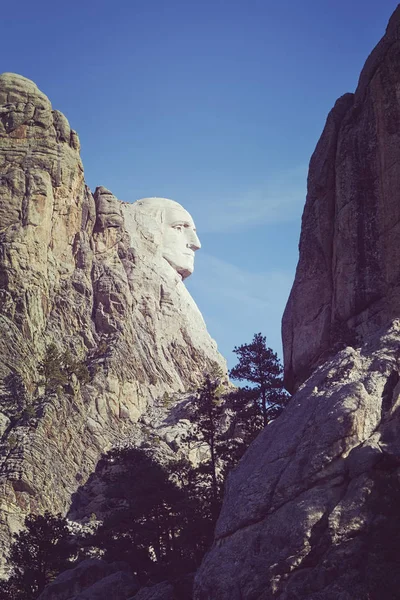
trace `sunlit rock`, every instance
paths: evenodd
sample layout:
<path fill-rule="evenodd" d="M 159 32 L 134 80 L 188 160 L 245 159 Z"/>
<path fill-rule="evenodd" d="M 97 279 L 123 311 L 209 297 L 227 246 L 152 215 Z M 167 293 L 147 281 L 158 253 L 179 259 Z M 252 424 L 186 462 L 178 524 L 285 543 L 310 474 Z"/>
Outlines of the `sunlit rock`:
<path fill-rule="evenodd" d="M 178 203 L 163 199 L 145 199 L 131 205 L 123 203 L 104 187 L 97 188 L 93 196 L 85 184 L 77 136 L 61 113 L 52 109 L 50 102 L 34 83 L 18 75 L 6 73 L 0 76 L 0 429 L 0 549 L 6 553 L 12 533 L 20 528 L 25 514 L 45 511 L 67 513 L 73 495 L 94 470 L 100 454 L 127 437 L 133 439 L 141 427 L 140 418 L 166 393 L 178 398 L 199 385 L 205 372 L 219 367 L 226 373 L 226 364 L 208 333 L 203 318 L 182 281 L 193 272 L 194 253 L 200 246 L 192 218 Z M 39 367 L 52 343 L 62 355 L 67 351 L 77 364 L 87 368 L 79 375 L 73 374 L 67 385 L 49 391 Z"/>

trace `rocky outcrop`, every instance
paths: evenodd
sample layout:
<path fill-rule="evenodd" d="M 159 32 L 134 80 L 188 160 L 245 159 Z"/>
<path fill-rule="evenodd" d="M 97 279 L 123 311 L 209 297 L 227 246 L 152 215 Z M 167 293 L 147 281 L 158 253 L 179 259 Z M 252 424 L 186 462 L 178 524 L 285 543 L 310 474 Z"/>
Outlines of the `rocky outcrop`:
<path fill-rule="evenodd" d="M 363 68 L 355 94 L 347 94 L 338 100 L 328 117 L 325 128 L 310 162 L 307 199 L 303 215 L 299 259 L 295 280 L 283 319 L 283 336 L 286 385 L 291 392 L 309 376 L 316 365 L 326 359 L 328 349 L 350 341 L 357 335 L 362 341 L 400 314 L 400 204 L 399 200 L 400 176 L 400 111 L 397 91 L 400 80 L 400 9 L 398 7 L 390 20 L 385 36 L 371 54 Z"/>
<path fill-rule="evenodd" d="M 145 587 L 141 589 L 135 597 L 128 600 L 177 600 L 174 594 L 172 585 L 166 582 L 164 582 L 157 585 L 149 587 Z"/>
<path fill-rule="evenodd" d="M 209 459 L 209 450 L 205 444 L 187 444 L 187 437 L 193 433 L 194 411 L 193 395 L 186 395 L 176 394 L 158 399 L 151 403 L 136 424 L 129 431 L 127 435 L 121 435 L 116 445 L 120 449 L 136 448 L 141 449 L 157 463 L 168 468 L 168 464 L 181 459 L 189 460 L 192 465 L 198 466 L 201 462 Z M 100 459 L 87 481 L 81 484 L 70 500 L 70 507 L 67 515 L 72 531 L 77 534 L 82 533 L 82 528 L 92 530 L 101 522 L 110 517 L 117 506 L 116 502 L 110 502 L 110 483 L 121 473 L 121 467 L 118 461 L 113 464 L 106 460 Z"/>
<path fill-rule="evenodd" d="M 307 200 L 303 216 L 299 265 L 283 321 L 283 337 L 287 387 L 297 390 L 285 411 L 260 434 L 228 478 L 222 510 L 216 528 L 214 545 L 206 556 L 196 578 L 194 599 L 204 600 L 396 600 L 399 588 L 400 484 L 400 283 L 400 207 L 398 190 L 400 182 L 400 105 L 398 100 L 400 52 L 400 7 L 395 10 L 385 36 L 366 62 L 356 93 L 343 96 L 332 110 L 310 164 Z"/>
<path fill-rule="evenodd" d="M 33 82 L 14 74 L 2 74 L 0 78 L 0 491 L 0 547 L 4 552 L 9 545 L 11 533 L 20 528 L 26 513 L 45 511 L 67 513 L 73 492 L 84 484 L 103 452 L 139 427 L 138 422 L 148 407 L 165 395 L 182 394 L 200 384 L 204 371 L 219 367 L 226 371 L 225 363 L 207 332 L 202 316 L 186 289 L 181 276 L 164 258 L 156 242 L 162 240 L 160 221 L 148 218 L 137 206 L 121 204 L 106 188 L 99 187 L 93 195 L 85 184 L 77 135 L 60 112 L 53 110 L 49 101 Z M 47 350 L 55 346 L 61 357 L 71 365 L 72 375 L 59 385 L 50 385 L 44 375 Z M 200 245 L 194 241 L 187 251 L 192 265 L 194 251 Z"/>
<path fill-rule="evenodd" d="M 249 449 L 234 472 L 229 476 L 222 511 L 217 526 L 214 546 L 205 559 L 197 576 L 195 600 L 277 599 L 282 600 L 363 600 L 394 599 L 398 591 L 398 537 L 400 533 L 400 513 L 398 509 L 400 497 L 400 388 L 399 363 L 400 321 L 396 320 L 386 331 L 358 350 L 348 346 L 318 369 L 297 393 L 279 418 L 266 427 Z"/>
<path fill-rule="evenodd" d="M 132 575 L 128 566 L 123 563 L 106 563 L 99 559 L 86 559 L 73 568 L 64 572 L 51 582 L 39 596 L 38 600 L 110 600 L 125 600 L 129 597 L 133 597 L 140 587 L 138 581 Z"/>
<path fill-rule="evenodd" d="M 168 582 L 163 582 L 149 586 L 140 587 L 138 580 L 132 573 L 130 567 L 122 562 L 107 563 L 100 559 L 91 558 L 81 561 L 77 566 L 73 567 L 57 576 L 45 589 L 36 600 L 165 600 L 189 600 L 191 593 L 184 589 L 183 594 L 178 592 L 178 597 L 174 591 L 174 586 Z"/>

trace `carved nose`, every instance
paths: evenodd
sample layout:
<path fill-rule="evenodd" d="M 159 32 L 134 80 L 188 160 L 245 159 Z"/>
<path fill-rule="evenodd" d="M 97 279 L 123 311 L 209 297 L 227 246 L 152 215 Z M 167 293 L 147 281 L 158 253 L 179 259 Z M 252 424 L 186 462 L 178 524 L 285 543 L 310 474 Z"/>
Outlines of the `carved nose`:
<path fill-rule="evenodd" d="M 196 232 L 192 231 L 191 232 L 191 237 L 188 242 L 187 245 L 188 247 L 194 251 L 196 251 L 201 248 L 201 244 Z"/>

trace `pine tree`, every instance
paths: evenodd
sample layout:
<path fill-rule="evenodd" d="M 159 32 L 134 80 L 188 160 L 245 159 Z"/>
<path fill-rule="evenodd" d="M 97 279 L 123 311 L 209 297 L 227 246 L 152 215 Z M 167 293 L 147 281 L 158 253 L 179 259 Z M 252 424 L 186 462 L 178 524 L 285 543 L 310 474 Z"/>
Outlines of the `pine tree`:
<path fill-rule="evenodd" d="M 92 540 L 93 544 L 105 551 L 106 560 L 122 560 L 131 565 L 133 570 L 144 584 L 152 580 L 162 579 L 184 569 L 188 563 L 193 571 L 196 565 L 192 560 L 193 553 L 190 548 L 186 549 L 183 540 L 183 535 L 194 512 L 193 502 L 187 495 L 183 486 L 177 484 L 177 479 L 174 475 L 174 466 L 167 464 L 161 465 L 144 449 L 131 448 L 111 451 L 103 458 L 104 467 L 114 465 L 104 480 L 107 485 L 107 504 L 113 507 Z"/>
<path fill-rule="evenodd" d="M 62 354 L 54 343 L 51 343 L 46 349 L 45 355 L 39 366 L 38 370 L 44 380 L 46 392 L 53 392 L 60 388 L 64 387 L 68 382 L 68 376 L 64 368 Z"/>
<path fill-rule="evenodd" d="M 14 542 L 11 549 L 9 560 L 11 568 L 11 575 L 9 580 L 0 584 L 0 600 L 35 600 L 50 581 L 56 577 L 58 573 L 67 567 L 69 559 L 74 555 L 75 549 L 71 542 L 66 519 L 59 514 L 55 516 L 46 511 L 44 515 L 28 515 L 25 520 L 25 529 L 14 535 Z"/>
<path fill-rule="evenodd" d="M 198 494 L 202 499 L 204 510 L 208 513 L 210 521 L 214 523 L 218 515 L 220 509 L 225 466 L 222 457 L 222 452 L 225 447 L 223 422 L 226 409 L 223 395 L 224 389 L 220 372 L 211 375 L 206 374 L 202 385 L 192 399 L 192 430 L 187 436 L 186 440 L 189 445 L 207 448 L 209 456 L 208 460 L 202 460 L 196 471 Z"/>
<path fill-rule="evenodd" d="M 260 333 L 256 333 L 251 342 L 234 348 L 233 352 L 238 356 L 239 363 L 230 371 L 230 377 L 235 380 L 245 381 L 251 383 L 237 394 L 237 405 L 242 405 L 243 415 L 256 419 L 258 415 L 261 416 L 263 426 L 267 425 L 269 421 L 279 414 L 287 402 L 289 397 L 284 390 L 282 377 L 283 369 L 276 353 L 266 345 L 266 337 Z"/>
<path fill-rule="evenodd" d="M 73 373 L 81 383 L 87 383 L 90 379 L 89 371 L 84 361 L 76 360 L 68 349 L 61 353 L 56 344 L 52 343 L 46 349 L 45 355 L 39 366 L 38 370 L 44 381 L 46 392 L 55 392 L 61 389 L 66 389 L 71 379 Z"/>

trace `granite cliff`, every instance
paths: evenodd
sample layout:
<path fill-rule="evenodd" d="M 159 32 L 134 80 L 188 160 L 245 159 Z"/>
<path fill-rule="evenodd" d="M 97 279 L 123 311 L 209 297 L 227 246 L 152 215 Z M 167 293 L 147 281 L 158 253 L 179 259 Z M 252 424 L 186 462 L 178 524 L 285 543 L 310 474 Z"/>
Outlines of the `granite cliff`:
<path fill-rule="evenodd" d="M 400 6 L 392 15 L 385 35 L 365 63 L 355 94 L 346 94 L 335 103 L 310 163 L 307 199 L 303 215 L 299 259 L 296 276 L 283 319 L 285 374 L 288 388 L 296 392 L 282 415 L 264 429 L 228 478 L 222 510 L 216 528 L 214 545 L 204 560 L 195 580 L 195 600 L 394 600 L 399 597 L 400 476 L 400 320 L 400 194 Z"/>
<path fill-rule="evenodd" d="M 400 166 L 400 8 L 396 8 L 383 38 L 364 65 L 356 92 L 339 98 L 331 112 L 310 164 L 307 199 L 303 217 L 298 270 L 282 323 L 287 387 L 296 392 L 285 411 L 260 434 L 229 477 L 213 545 L 195 578 L 195 600 L 396 600 L 399 588 L 400 488 L 400 310 L 399 300 Z M 2 388 L 0 487 L 2 541 L 7 544 L 11 531 L 19 527 L 24 514 L 45 509 L 67 511 L 73 494 L 88 480 L 102 451 L 124 438 L 140 443 L 144 425 L 157 430 L 166 446 L 182 434 L 185 391 L 199 383 L 203 370 L 224 365 L 182 280 L 192 271 L 192 255 L 183 266 L 169 251 L 171 239 L 162 236 L 158 201 L 129 206 L 119 202 L 105 187 L 90 193 L 84 182 L 77 135 L 32 82 L 7 73 L 0 77 L 1 226 L 0 285 L 1 318 L 0 361 Z M 93 598 L 115 593 L 118 598 L 175 599 L 169 583 L 141 589 L 119 564 L 106 565 L 88 561 L 61 575 L 43 593 L 46 600 L 70 597 Z M 51 343 L 73 355 L 90 377 L 75 376 L 58 394 L 45 389 L 41 365 Z M 76 495 L 75 518 L 97 506 L 97 482 L 89 480 L 84 493 Z M 176 398 L 175 414 L 161 406 L 164 391 Z M 7 404 L 13 391 L 21 401 L 19 413 Z M 191 246 L 194 251 L 200 244 L 193 235 Z"/>
<path fill-rule="evenodd" d="M 199 384 L 205 371 L 219 367 L 226 371 L 225 362 L 207 332 L 202 316 L 182 281 L 192 272 L 194 251 L 200 247 L 191 218 L 181 206 L 169 200 L 149 199 L 130 205 L 120 202 L 105 187 L 98 187 L 93 195 L 85 184 L 77 134 L 34 83 L 18 75 L 6 73 L 0 77 L 0 549 L 6 554 L 11 533 L 19 529 L 26 513 L 45 511 L 67 513 L 73 495 L 94 470 L 101 453 L 130 436 L 139 435 L 143 417 L 167 393 L 178 401 Z M 71 379 L 55 389 L 47 385 L 43 366 L 50 348 L 74 361 Z M 184 265 L 174 254 L 176 237 L 181 230 L 175 225 L 165 231 L 166 218 L 172 214 L 184 220 L 185 249 Z M 161 430 L 169 441 L 180 432 L 179 419 Z M 148 418 L 146 428 L 156 425 Z"/>
<path fill-rule="evenodd" d="M 368 58 L 361 73 L 356 91 L 339 98 L 329 115 L 323 132 L 310 162 L 308 178 L 308 192 L 302 220 L 299 261 L 293 286 L 283 319 L 282 328 L 286 384 L 292 392 L 310 375 L 314 367 L 326 358 L 326 351 L 349 338 L 349 332 L 364 340 L 399 315 L 400 309 L 400 206 L 397 193 L 400 182 L 400 110 L 398 96 L 400 57 L 400 16 L 398 7 L 390 20 L 385 35 Z"/>

